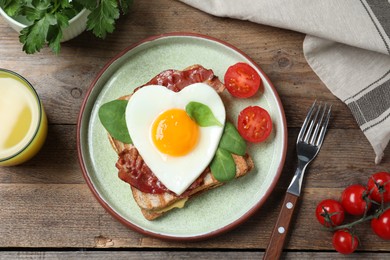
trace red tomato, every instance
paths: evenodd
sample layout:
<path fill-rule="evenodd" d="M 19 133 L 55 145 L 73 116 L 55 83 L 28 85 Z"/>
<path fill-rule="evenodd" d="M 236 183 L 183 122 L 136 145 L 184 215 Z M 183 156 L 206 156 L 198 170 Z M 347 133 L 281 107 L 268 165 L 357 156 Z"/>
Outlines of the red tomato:
<path fill-rule="evenodd" d="M 238 119 L 238 125 L 237 127 L 240 134 L 247 141 L 256 143 L 264 141 L 270 134 L 272 130 L 272 121 L 270 116 L 268 112 L 262 108 L 258 106 L 249 106 L 240 112 Z"/>
<path fill-rule="evenodd" d="M 369 180 L 368 179 L 367 187 L 370 194 L 371 198 L 377 202 L 381 203 L 382 199 L 382 195 L 383 197 L 383 201 L 386 202 L 390 202 L 390 173 L 386 172 L 378 172 L 374 174 L 373 174 Z"/>
<path fill-rule="evenodd" d="M 250 65 L 246 63 L 240 62 L 233 65 L 228 68 L 225 74 L 224 78 L 224 82 L 226 87 L 230 94 L 236 97 L 241 98 L 245 98 L 250 97 L 256 94 L 256 92 L 260 89 L 261 92 L 263 92 L 263 87 L 261 78 L 257 72 Z"/>
<path fill-rule="evenodd" d="M 342 192 L 341 199 L 341 203 L 346 212 L 352 215 L 363 215 L 371 206 L 370 196 L 369 195 L 367 189 L 363 186 L 359 184 L 355 184 L 348 187 Z"/>
<path fill-rule="evenodd" d="M 322 201 L 317 205 L 316 210 L 316 216 L 318 221 L 323 225 L 327 227 L 336 226 L 341 225 L 344 220 L 345 213 L 344 209 L 341 204 L 337 201 L 332 199 L 327 199 Z"/>
<path fill-rule="evenodd" d="M 375 234 L 379 236 L 381 238 L 386 240 L 390 240 L 390 209 L 388 209 L 382 213 L 378 218 L 375 218 L 371 220 L 371 227 Z"/>
<path fill-rule="evenodd" d="M 342 254 L 350 254 L 354 252 L 357 248 L 359 243 L 358 240 L 357 236 L 351 234 L 349 231 L 345 230 L 339 230 L 334 233 L 332 241 L 333 247 L 334 245 L 335 250 Z"/>

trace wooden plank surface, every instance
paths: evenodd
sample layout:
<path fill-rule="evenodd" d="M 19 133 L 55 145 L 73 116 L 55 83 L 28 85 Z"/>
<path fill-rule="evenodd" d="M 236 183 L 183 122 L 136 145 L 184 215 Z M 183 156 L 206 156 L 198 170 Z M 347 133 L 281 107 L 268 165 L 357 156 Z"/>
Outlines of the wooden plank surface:
<path fill-rule="evenodd" d="M 55 252 L 39 251 L 13 252 L 6 252 L 0 253 L 0 259 L 5 260 L 18 258 L 27 259 L 65 259 L 70 260 L 89 259 L 102 260 L 111 259 L 120 260 L 124 259 L 128 260 L 151 259 L 149 260 L 164 259 L 178 260 L 181 259 L 196 259 L 203 260 L 236 259 L 254 260 L 261 259 L 264 253 L 255 251 L 250 252 L 236 251 L 219 252 L 209 251 L 193 251 L 189 250 L 187 251 L 133 251 L 53 251 Z M 357 260 L 361 259 L 384 260 L 388 259 L 388 254 L 382 253 L 362 253 L 344 256 L 337 253 L 323 252 L 325 253 L 303 252 L 285 252 L 282 256 L 283 259 L 289 260 L 298 259 L 302 260 L 323 259 L 331 259 L 335 260 L 342 259 L 350 259 Z"/>
<path fill-rule="evenodd" d="M 210 16 L 177 1 L 161 0 L 136 1 L 130 14 L 120 19 L 116 31 L 105 40 L 97 40 L 89 31 L 72 40 L 63 44 L 61 54 L 56 56 L 46 48 L 36 55 L 27 55 L 22 52 L 16 33 L 0 18 L 0 67 L 13 70 L 25 76 L 36 88 L 45 106 L 50 124 L 48 138 L 42 150 L 34 159 L 18 167 L 0 168 L 0 249 L 11 251 L 0 254 L 0 259 L 10 259 L 14 256 L 54 258 L 59 257 L 69 258 L 88 257 L 101 258 L 113 252 L 43 252 L 40 248 L 56 249 L 61 248 L 74 249 L 142 249 L 143 251 L 129 252 L 114 251 L 114 255 L 120 258 L 136 259 L 140 256 L 155 259 L 165 256 L 173 259 L 186 258 L 235 258 L 241 255 L 248 259 L 260 258 L 267 243 L 285 190 L 293 174 L 296 161 L 294 143 L 307 109 L 315 98 L 333 103 L 333 116 L 325 143 L 318 157 L 311 165 L 305 181 L 305 186 L 286 246 L 291 252 L 284 256 L 288 259 L 329 258 L 342 258 L 336 253 L 332 253 L 331 235 L 320 227 L 314 218 L 315 205 L 321 200 L 330 197 L 337 198 L 344 187 L 353 183 L 365 183 L 369 175 L 376 171 L 390 169 L 390 148 L 386 149 L 385 157 L 380 165 L 374 165 L 374 152 L 355 122 L 348 108 L 329 91 L 313 72 L 305 61 L 302 51 L 303 34 L 248 22 Z M 76 147 L 76 123 L 81 104 L 90 84 L 101 68 L 113 57 L 128 46 L 149 36 L 176 31 L 199 33 L 218 38 L 236 46 L 247 54 L 259 64 L 272 81 L 280 96 L 285 110 L 289 132 L 289 146 L 284 170 L 276 188 L 261 210 L 241 226 L 223 235 L 205 241 L 188 243 L 170 242 L 144 236 L 125 227 L 108 214 L 95 199 L 85 183 L 78 162 Z M 362 236 L 361 253 L 355 254 L 353 259 L 365 258 L 382 259 L 389 257 L 390 243 L 373 236 L 367 223 L 357 230 Z M 37 252 L 13 252 L 19 249 L 27 250 L 36 248 Z M 217 250 L 213 251 L 187 252 L 186 249 L 199 250 Z M 230 252 L 237 249 L 245 251 L 243 255 L 241 251 Z M 180 249 L 180 252 L 168 251 L 174 249 Z M 149 249 L 164 251 L 144 251 Z"/>

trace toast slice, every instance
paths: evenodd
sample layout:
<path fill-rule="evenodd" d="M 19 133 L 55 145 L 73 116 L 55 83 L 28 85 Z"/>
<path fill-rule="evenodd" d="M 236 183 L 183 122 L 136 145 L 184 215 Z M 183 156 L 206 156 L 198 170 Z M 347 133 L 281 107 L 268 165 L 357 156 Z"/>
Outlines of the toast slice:
<path fill-rule="evenodd" d="M 182 208 L 187 200 L 196 195 L 224 184 L 214 178 L 209 168 L 207 168 L 196 181 L 196 185 L 192 188 L 191 187 L 180 196 L 168 191 L 161 193 L 152 193 L 144 192 L 130 184 L 131 190 L 135 201 L 140 208 L 142 213 L 146 219 L 153 220 L 161 216 L 174 208 Z M 144 163 L 135 146 L 131 144 L 126 144 L 117 140 L 108 134 L 109 140 L 113 148 L 118 155 L 118 161 L 116 165 L 119 171 L 119 178 L 129 183 L 127 180 L 129 172 L 135 169 L 139 175 L 143 172 L 151 172 L 147 165 Z M 214 74 L 203 77 L 199 77 L 196 73 L 203 73 L 204 68 L 199 65 L 194 65 L 181 71 L 168 70 L 169 75 L 173 74 L 180 75 L 190 75 L 191 80 L 191 84 L 197 82 L 202 82 L 212 86 L 219 94 L 223 91 L 225 87 Z M 248 154 L 241 156 L 233 154 L 233 158 L 236 165 L 236 178 L 242 177 L 251 170 L 254 166 L 252 159 Z M 179 76 L 178 78 L 179 84 L 171 84 L 160 79 L 166 76 L 167 71 L 164 71 L 144 85 L 155 84 L 164 85 L 174 91 L 178 91 L 187 84 L 181 81 Z M 131 96 L 131 94 L 118 98 L 128 100 Z"/>

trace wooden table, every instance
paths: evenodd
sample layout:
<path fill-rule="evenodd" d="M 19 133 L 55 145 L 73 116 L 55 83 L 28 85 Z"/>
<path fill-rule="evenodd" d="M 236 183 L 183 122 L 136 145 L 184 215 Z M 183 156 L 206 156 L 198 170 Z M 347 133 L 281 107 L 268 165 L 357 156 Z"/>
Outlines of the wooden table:
<path fill-rule="evenodd" d="M 331 233 L 324 231 L 314 218 L 315 205 L 321 200 L 329 197 L 338 198 L 341 191 L 349 184 L 366 182 L 369 175 L 377 171 L 390 169 L 390 146 L 380 166 L 374 164 L 374 152 L 355 122 L 347 106 L 331 94 L 305 61 L 302 51 L 303 34 L 237 20 L 215 17 L 201 12 L 177 1 L 154 0 L 149 1 L 136 1 L 130 14 L 120 19 L 116 31 L 104 40 L 95 39 L 90 32 L 85 32 L 77 38 L 63 44 L 61 54 L 56 57 L 46 48 L 34 55 L 26 55 L 22 50 L 16 33 L 0 18 L 0 67 L 13 70 L 25 76 L 36 88 L 44 104 L 49 120 L 48 138 L 41 152 L 29 162 L 17 167 L 0 167 L 0 258 L 32 257 L 37 258 L 65 258 L 166 259 L 198 258 L 203 259 L 257 259 L 262 257 L 279 210 L 284 192 L 293 175 L 296 162 L 294 143 L 308 107 L 315 98 L 333 103 L 333 116 L 325 143 L 319 155 L 309 168 L 304 183 L 304 188 L 285 247 L 285 259 L 345 258 L 333 250 L 331 243 Z M 199 33 L 218 38 L 236 46 L 251 57 L 267 74 L 279 93 L 287 118 L 289 142 L 285 166 L 276 188 L 261 209 L 245 223 L 232 231 L 209 240 L 197 242 L 170 242 L 144 236 L 125 227 L 105 211 L 93 196 L 84 180 L 79 166 L 76 147 L 76 123 L 81 104 L 90 84 L 99 71 L 110 59 L 128 46 L 152 35 L 177 31 Z M 370 230 L 368 222 L 358 228 L 362 243 L 358 252 L 349 257 L 363 259 L 369 258 L 382 259 L 390 257 L 390 242 L 379 239 Z"/>

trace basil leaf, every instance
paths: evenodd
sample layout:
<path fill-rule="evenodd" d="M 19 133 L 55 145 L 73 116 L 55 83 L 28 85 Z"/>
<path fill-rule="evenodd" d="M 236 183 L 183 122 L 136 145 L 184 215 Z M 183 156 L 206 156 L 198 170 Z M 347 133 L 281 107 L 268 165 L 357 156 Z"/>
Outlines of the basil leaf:
<path fill-rule="evenodd" d="M 128 101 L 126 100 L 115 100 L 104 104 L 100 108 L 98 114 L 99 114 L 99 118 L 102 124 L 111 136 L 120 141 L 124 143 L 131 144 L 132 142 L 127 127 L 125 118 L 125 114 L 126 108 Z"/>
<path fill-rule="evenodd" d="M 219 145 L 219 147 L 224 149 L 230 152 L 241 156 L 245 155 L 246 151 L 246 143 L 244 139 L 241 136 L 233 124 L 229 122 L 226 122 L 225 125 L 224 131 L 221 138 Z"/>
<path fill-rule="evenodd" d="M 215 179 L 216 179 L 220 182 L 226 182 L 231 180 L 235 178 L 236 172 L 236 166 L 233 158 L 231 154 L 226 150 L 222 148 L 218 148 L 214 157 L 210 165 L 210 168 L 213 175 Z"/>
<path fill-rule="evenodd" d="M 211 110 L 208 106 L 201 103 L 192 101 L 186 105 L 186 112 L 199 126 L 204 127 L 217 125 L 223 127 L 222 123 L 218 121 Z"/>

